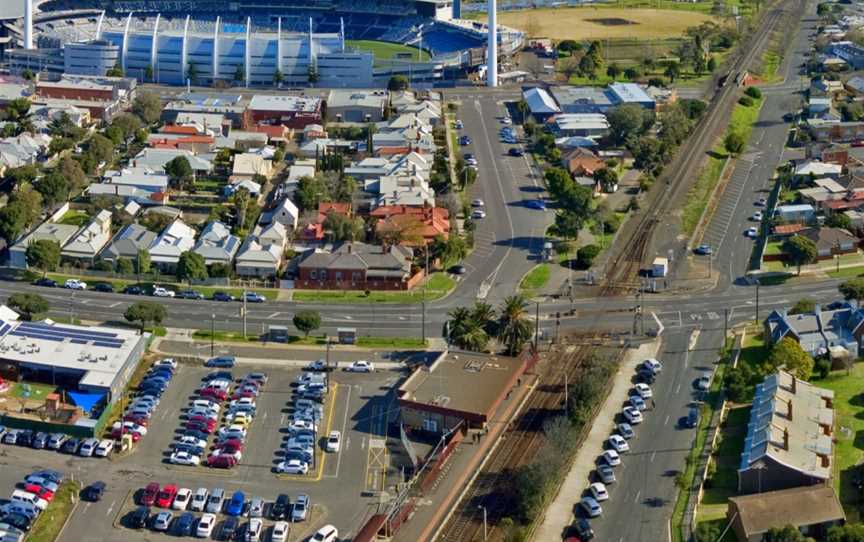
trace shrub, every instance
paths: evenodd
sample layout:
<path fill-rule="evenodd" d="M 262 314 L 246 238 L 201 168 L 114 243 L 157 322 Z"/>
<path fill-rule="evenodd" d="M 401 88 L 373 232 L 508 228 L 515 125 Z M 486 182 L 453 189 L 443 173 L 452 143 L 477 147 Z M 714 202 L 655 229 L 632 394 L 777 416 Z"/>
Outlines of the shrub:
<path fill-rule="evenodd" d="M 752 97 L 746 95 L 739 98 L 738 103 L 741 105 L 746 107 L 750 107 L 754 105 L 754 101 Z"/>
<path fill-rule="evenodd" d="M 601 250 L 599 246 L 592 244 L 590 244 L 578 249 L 576 261 L 577 265 L 580 269 L 586 269 L 590 268 L 594 260 L 600 252 Z"/>
<path fill-rule="evenodd" d="M 754 99 L 754 100 L 762 98 L 762 94 L 760 89 L 756 87 L 750 86 L 752 87 L 748 87 L 745 91 L 745 94 Z"/>

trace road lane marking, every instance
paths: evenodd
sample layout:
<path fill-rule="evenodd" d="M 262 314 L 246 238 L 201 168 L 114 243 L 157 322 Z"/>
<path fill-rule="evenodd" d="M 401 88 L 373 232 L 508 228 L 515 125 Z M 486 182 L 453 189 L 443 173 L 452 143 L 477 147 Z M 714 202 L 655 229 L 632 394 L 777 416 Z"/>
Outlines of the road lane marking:
<path fill-rule="evenodd" d="M 641 490 L 639 491 L 637 491 L 636 498 L 635 496 L 634 503 L 638 503 L 639 499 L 641 495 Z"/>
<path fill-rule="evenodd" d="M 656 449 L 652 454 L 649 461 L 653 463 L 656 456 Z M 667 420 L 668 422 L 668 418 L 667 416 Z"/>
<path fill-rule="evenodd" d="M 119 302 L 119 301 L 112 304 L 108 305 L 109 308 L 114 308 L 122 304 L 122 302 Z"/>
<path fill-rule="evenodd" d="M 679 383 L 676 387 L 675 393 L 676 395 L 680 392 L 681 384 Z"/>
<path fill-rule="evenodd" d="M 346 399 L 345 406 L 345 410 L 343 418 L 343 422 L 341 430 L 341 434 L 345 443 L 344 449 L 348 450 L 347 449 L 348 445 L 346 436 L 346 432 L 348 412 L 350 408 L 351 387 L 348 387 L 348 395 Z M 337 459 L 335 476 L 339 477 L 338 476 L 340 470 L 342 453 L 342 446 L 337 454 Z"/>
<path fill-rule="evenodd" d="M 664 427 L 666 424 L 667 426 L 670 419 L 670 415 L 667 415 L 665 420 L 664 423 Z"/>
<path fill-rule="evenodd" d="M 281 312 L 275 312 L 266 317 L 266 319 L 273 319 L 277 317 L 277 316 L 281 314 Z"/>

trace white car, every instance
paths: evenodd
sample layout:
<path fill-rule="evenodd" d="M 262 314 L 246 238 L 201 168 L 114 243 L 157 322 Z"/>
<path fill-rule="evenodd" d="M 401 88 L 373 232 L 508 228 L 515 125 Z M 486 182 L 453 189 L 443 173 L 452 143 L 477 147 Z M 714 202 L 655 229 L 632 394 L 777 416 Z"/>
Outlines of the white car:
<path fill-rule="evenodd" d="M 192 466 L 198 466 L 200 463 L 200 457 L 196 456 L 184 451 L 172 453 L 169 460 L 172 464 Z"/>
<path fill-rule="evenodd" d="M 98 439 L 89 438 L 84 441 L 81 445 L 78 451 L 78 455 L 84 457 L 91 457 L 99 443 Z"/>
<path fill-rule="evenodd" d="M 761 211 L 758 211 L 750 217 L 752 221 L 761 222 L 763 219 L 763 215 Z"/>
<path fill-rule="evenodd" d="M 207 448 L 207 440 L 197 438 L 190 435 L 185 435 L 180 437 L 177 441 L 177 443 L 183 445 L 187 445 L 200 448 Z"/>
<path fill-rule="evenodd" d="M 198 407 L 189 409 L 186 413 L 187 419 L 196 416 L 201 416 L 208 419 L 214 420 L 218 420 L 218 413 L 206 408 L 196 408 Z"/>
<path fill-rule="evenodd" d="M 332 525 L 326 525 L 318 530 L 313 536 L 309 538 L 309 542 L 336 542 L 338 539 L 338 530 Z"/>
<path fill-rule="evenodd" d="M 240 434 L 244 439 L 246 436 L 246 428 L 240 425 L 235 424 L 227 427 L 220 428 L 219 433 L 220 436 Z"/>
<path fill-rule="evenodd" d="M 199 538 L 210 538 L 216 522 L 216 518 L 215 514 L 209 513 L 205 513 L 200 517 L 196 530 L 196 536 Z"/>
<path fill-rule="evenodd" d="M 612 450 L 605 450 L 601 455 L 602 460 L 609 466 L 617 466 L 621 464 L 620 456 L 616 451 Z"/>
<path fill-rule="evenodd" d="M 178 367 L 177 361 L 172 358 L 165 358 L 153 363 L 153 367 L 167 366 L 173 368 L 175 371 Z"/>
<path fill-rule="evenodd" d="M 270 540 L 273 542 L 286 542 L 287 538 L 288 530 L 289 526 L 287 522 L 283 521 L 277 521 L 273 526 L 271 532 Z"/>
<path fill-rule="evenodd" d="M 483 200 L 478 198 L 479 199 L 474 199 L 471 203 L 472 208 L 473 207 L 481 207 L 485 206 L 485 204 Z"/>
<path fill-rule="evenodd" d="M 110 454 L 114 447 L 114 441 L 110 439 L 102 439 L 99 443 L 93 453 L 96 457 L 106 457 Z"/>
<path fill-rule="evenodd" d="M 502 124 L 507 125 L 511 125 L 512 123 L 512 119 L 508 116 L 503 116 L 501 120 Z"/>
<path fill-rule="evenodd" d="M 204 399 L 196 399 L 190 404 L 191 408 L 196 409 L 206 409 L 212 412 L 219 413 L 221 409 L 220 405 L 214 402 Z"/>
<path fill-rule="evenodd" d="M 647 409 L 647 405 L 641 397 L 637 395 L 631 395 L 629 398 L 629 404 L 634 408 L 640 411 L 643 411 Z"/>
<path fill-rule="evenodd" d="M 370 372 L 374 371 L 374 366 L 371 362 L 363 360 L 359 360 L 351 363 L 345 370 L 351 372 Z"/>
<path fill-rule="evenodd" d="M 634 437 L 635 433 L 631 425 L 627 423 L 619 423 L 617 426 L 617 431 L 619 435 L 625 439 L 630 439 Z"/>
<path fill-rule="evenodd" d="M 336 430 L 331 431 L 327 439 L 325 449 L 329 452 L 339 452 L 341 445 L 341 433 Z"/>
<path fill-rule="evenodd" d="M 640 411 L 632 407 L 628 406 L 623 409 L 623 416 L 632 426 L 643 422 L 643 417 Z"/>
<path fill-rule="evenodd" d="M 455 128 L 458 130 L 460 130 L 464 128 L 464 125 L 462 121 L 457 119 L 454 124 Z"/>
<path fill-rule="evenodd" d="M 587 515 L 592 518 L 600 516 L 602 513 L 602 509 L 598 502 L 592 497 L 585 497 L 580 500 L 580 505 Z"/>
<path fill-rule="evenodd" d="M 76 290 L 87 290 L 87 283 L 83 281 L 76 279 L 67 279 L 64 283 L 64 288 Z"/>
<path fill-rule="evenodd" d="M 175 510 L 186 510 L 189 504 L 192 497 L 192 493 L 191 489 L 187 488 L 180 488 L 177 492 L 171 507 Z"/>
<path fill-rule="evenodd" d="M 653 397 L 653 393 L 651 389 L 647 384 L 643 383 L 637 383 L 634 387 L 635 392 L 643 399 L 647 399 Z"/>
<path fill-rule="evenodd" d="M 309 371 L 325 371 L 327 368 L 327 363 L 325 359 L 319 359 L 312 362 L 303 369 Z"/>
<path fill-rule="evenodd" d="M 286 462 L 281 462 L 276 466 L 276 471 L 280 473 L 303 475 L 307 474 L 309 467 L 308 463 L 303 462 L 298 459 L 293 459 Z"/>
<path fill-rule="evenodd" d="M 474 219 L 482 219 L 486 217 L 486 212 L 480 209 L 475 209 L 471 214 L 471 218 Z"/>
<path fill-rule="evenodd" d="M 209 495 L 209 491 L 205 488 L 201 487 L 196 490 L 189 505 L 189 509 L 192 511 L 204 511 Z"/>
<path fill-rule="evenodd" d="M 704 375 L 699 377 L 695 383 L 695 386 L 698 391 L 708 391 L 710 388 L 710 376 Z"/>
<path fill-rule="evenodd" d="M 254 398 L 250 397 L 241 397 L 241 398 L 233 400 L 229 403 L 229 409 L 235 409 L 241 406 L 249 406 L 255 408 L 256 404 Z"/>
<path fill-rule="evenodd" d="M 756 238 L 758 235 L 758 231 L 756 227 L 750 227 L 745 231 L 745 235 L 749 238 Z"/>
<path fill-rule="evenodd" d="M 252 518 L 249 522 L 245 538 L 246 542 L 257 542 L 260 538 L 263 527 L 263 521 L 259 518 Z"/>
<path fill-rule="evenodd" d="M 608 500 L 609 496 L 608 492 L 604 484 L 600 482 L 596 482 L 589 485 L 589 490 L 595 500 L 599 502 L 603 501 Z"/>
<path fill-rule="evenodd" d="M 310 431 L 317 432 L 318 429 L 317 424 L 307 420 L 293 420 L 288 426 L 289 432 Z"/>
<path fill-rule="evenodd" d="M 168 297 L 172 298 L 176 295 L 174 291 L 167 289 L 163 287 L 155 287 L 152 292 L 152 296 L 157 297 Z"/>
<path fill-rule="evenodd" d="M 629 451 L 629 446 L 625 439 L 620 435 L 614 434 L 609 437 L 608 441 L 610 445 L 618 454 Z"/>
<path fill-rule="evenodd" d="M 662 372 L 662 365 L 657 359 L 649 358 L 643 361 L 642 366 L 649 369 L 655 374 Z"/>

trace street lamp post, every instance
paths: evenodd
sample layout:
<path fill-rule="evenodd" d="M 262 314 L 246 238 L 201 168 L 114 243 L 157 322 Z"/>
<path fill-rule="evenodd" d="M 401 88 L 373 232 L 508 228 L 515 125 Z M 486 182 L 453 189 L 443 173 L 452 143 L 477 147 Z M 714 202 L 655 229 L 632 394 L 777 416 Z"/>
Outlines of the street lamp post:
<path fill-rule="evenodd" d="M 215 313 L 211 313 L 211 343 L 210 347 L 211 353 L 210 351 L 211 358 L 215 356 L 214 352 L 215 350 Z"/>

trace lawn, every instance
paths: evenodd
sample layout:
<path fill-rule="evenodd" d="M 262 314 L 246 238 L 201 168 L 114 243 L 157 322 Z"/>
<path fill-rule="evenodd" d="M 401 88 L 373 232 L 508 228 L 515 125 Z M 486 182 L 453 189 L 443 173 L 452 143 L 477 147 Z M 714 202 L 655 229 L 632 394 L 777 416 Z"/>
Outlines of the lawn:
<path fill-rule="evenodd" d="M 750 410 L 750 406 L 731 409 L 728 413 L 725 424 L 721 429 L 718 443 L 713 456 L 714 466 L 714 473 L 706 483 L 701 504 L 698 509 L 697 521 L 710 520 L 725 518 L 727 507 L 727 499 L 737 493 L 737 469 L 740 463 L 740 457 L 743 450 Z"/>
<path fill-rule="evenodd" d="M 520 288 L 524 290 L 536 290 L 545 287 L 549 280 L 550 276 L 550 269 L 548 265 L 544 263 L 536 266 L 524 276 L 520 284 Z"/>
<path fill-rule="evenodd" d="M 834 270 L 827 273 L 831 278 L 838 278 L 842 279 L 858 277 L 864 274 L 864 266 L 854 266 L 852 267 L 841 268 L 839 271 Z"/>
<path fill-rule="evenodd" d="M 81 489 L 80 481 L 66 480 L 60 486 L 54 498 L 43 513 L 37 518 L 27 536 L 28 542 L 53 542 L 59 535 L 73 509 L 78 498 L 78 494 Z"/>
<path fill-rule="evenodd" d="M 367 40 L 346 40 L 346 47 L 356 49 L 360 51 L 369 52 L 373 53 L 376 61 L 383 60 L 399 59 L 399 55 L 408 54 L 412 60 L 418 60 L 418 52 L 420 60 L 425 61 L 430 59 L 431 55 L 425 50 L 421 51 L 416 47 L 395 43 L 381 41 Z"/>
<path fill-rule="evenodd" d="M 90 218 L 90 215 L 84 211 L 76 210 L 68 210 L 58 222 L 60 224 L 65 225 L 82 226 L 89 222 Z"/>
<path fill-rule="evenodd" d="M 296 290 L 293 294 L 293 300 L 297 302 L 320 303 L 351 303 L 356 304 L 379 303 L 417 303 L 439 299 L 445 296 L 452 290 L 456 283 L 449 275 L 442 273 L 435 273 L 430 276 L 425 286 L 421 284 L 408 291 L 370 291 L 368 296 L 365 291 L 357 290 L 334 291 L 328 290 Z"/>
<path fill-rule="evenodd" d="M 771 241 L 767 243 L 763 255 L 776 255 L 783 254 L 783 243 L 778 241 Z"/>
<path fill-rule="evenodd" d="M 580 41 L 611 38 L 624 38 L 655 39 L 682 36 L 687 28 L 699 25 L 714 18 L 709 15 L 693 10 L 599 7 L 586 7 L 546 8 L 530 10 L 504 11 L 498 14 L 499 24 L 527 31 L 541 32 L 543 36 L 554 40 L 575 39 Z M 676 6 L 680 3 L 669 2 L 667 7 Z M 690 4 L 680 2 L 682 6 Z"/>
<path fill-rule="evenodd" d="M 825 379 L 814 383 L 818 386 L 832 390 L 835 394 L 834 405 L 835 417 L 834 484 L 850 523 L 859 521 L 859 509 L 862 501 L 853 482 L 857 465 L 864 461 L 864 394 L 861 384 L 864 379 L 864 364 L 856 363 L 848 376 L 845 371 L 835 371 Z"/>
<path fill-rule="evenodd" d="M 20 382 L 14 384 L 11 390 L 11 395 L 17 398 L 24 397 L 29 391 L 29 399 L 35 401 L 44 401 L 46 396 L 56 390 L 56 386 L 44 384 L 34 383 Z"/>

